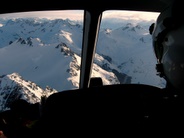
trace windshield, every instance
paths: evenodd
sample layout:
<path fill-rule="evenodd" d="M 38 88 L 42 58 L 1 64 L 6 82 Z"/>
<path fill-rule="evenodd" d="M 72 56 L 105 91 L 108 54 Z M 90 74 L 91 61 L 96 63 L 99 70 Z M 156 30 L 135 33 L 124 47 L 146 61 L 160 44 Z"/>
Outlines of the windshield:
<path fill-rule="evenodd" d="M 2 105 L 8 103 L 9 99 L 14 98 L 22 98 L 27 100 L 31 102 L 35 102 L 39 101 L 42 95 L 50 95 L 51 93 L 71 89 L 78 88 L 79 84 L 80 66 L 83 29 L 83 11 L 73 10 L 75 11 L 52 11 L 32 12 L 28 12 L 5 14 L 0 14 L 0 92 L 2 99 L 0 99 L 0 104 Z"/>
<path fill-rule="evenodd" d="M 39 102 L 43 95 L 47 96 L 53 93 L 67 90 L 79 88 L 79 84 L 81 60 L 82 43 L 83 33 L 84 11 L 80 10 L 69 10 L 65 11 L 53 11 L 27 12 L 4 14 L 0 14 L 0 93 L 1 97 L 0 102 L 1 111 L 13 100 L 22 98 L 32 103 Z M 148 32 L 148 29 L 151 23 L 155 22 L 158 13 L 154 13 L 123 11 L 105 11 L 103 14 L 99 33 L 92 71 L 91 77 L 101 77 L 104 85 L 123 84 L 130 84 L 134 83 L 143 84 L 147 84 L 161 87 L 165 87 L 165 81 L 158 77 L 155 69 L 156 59 L 153 52 L 151 44 L 151 37 Z"/>
<path fill-rule="evenodd" d="M 121 84 L 146 84 L 155 86 L 160 87 L 165 87 L 165 81 L 158 76 L 155 68 L 156 64 L 156 59 L 152 47 L 152 41 L 151 36 L 149 33 L 149 27 L 156 19 L 159 13 L 144 12 L 130 11 L 105 11 L 102 16 L 102 18 L 95 56 L 93 67 L 92 77 L 97 77 L 95 76 L 101 77 L 104 85 Z"/>

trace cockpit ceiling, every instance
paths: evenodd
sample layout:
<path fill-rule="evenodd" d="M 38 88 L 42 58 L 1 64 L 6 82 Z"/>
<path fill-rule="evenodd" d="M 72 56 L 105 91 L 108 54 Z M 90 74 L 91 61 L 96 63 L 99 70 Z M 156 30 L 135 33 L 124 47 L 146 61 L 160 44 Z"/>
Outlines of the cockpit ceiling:
<path fill-rule="evenodd" d="M 0 9 L 0 13 L 22 12 L 25 11 L 33 11 L 52 10 L 62 10 L 79 9 L 83 9 L 91 11 L 101 11 L 99 12 L 106 10 L 114 10 L 118 9 L 127 10 L 148 11 L 152 11 L 159 12 L 166 6 L 166 4 L 173 0 L 132 0 L 122 1 L 118 0 L 108 1 L 109 2 L 102 0 L 85 0 L 87 1 L 81 0 L 68 0 L 62 1 L 54 0 L 46 2 L 46 1 L 39 2 L 34 0 L 32 0 L 27 2 L 19 1 L 4 1 L 3 4 Z"/>

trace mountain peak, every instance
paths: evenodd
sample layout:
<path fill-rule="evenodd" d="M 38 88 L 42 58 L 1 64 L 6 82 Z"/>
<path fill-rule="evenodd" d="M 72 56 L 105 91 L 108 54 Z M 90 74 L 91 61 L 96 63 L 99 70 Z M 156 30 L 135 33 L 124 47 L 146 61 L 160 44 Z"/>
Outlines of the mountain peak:
<path fill-rule="evenodd" d="M 57 92 L 56 90 L 48 88 L 45 89 L 47 90 L 44 90 L 34 83 L 30 81 L 25 80 L 17 73 L 11 73 L 13 74 L 3 75 L 0 78 L 0 92 L 1 96 L 0 103 L 0 110 L 4 110 L 8 109 L 9 105 L 14 101 L 18 99 L 24 99 L 29 102 L 32 103 L 40 102 L 41 97 L 44 96 L 48 96 L 53 93 Z"/>

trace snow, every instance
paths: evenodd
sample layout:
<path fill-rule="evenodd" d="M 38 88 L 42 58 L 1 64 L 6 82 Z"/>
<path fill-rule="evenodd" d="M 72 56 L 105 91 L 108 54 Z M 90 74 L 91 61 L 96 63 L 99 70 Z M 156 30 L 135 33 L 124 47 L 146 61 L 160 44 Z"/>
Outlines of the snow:
<path fill-rule="evenodd" d="M 43 20 L 39 18 L 19 18 L 0 22 L 2 24 L 0 33 L 2 37 L 0 39 L 0 76 L 6 74 L 17 73 L 25 79 L 34 82 L 44 89 L 48 86 L 57 90 L 60 91 L 77 88 L 79 87 L 80 63 L 81 57 L 80 59 L 82 44 L 82 32 L 83 28 L 82 24 L 78 24 L 71 20 L 53 19 L 51 20 L 43 18 Z M 93 68 L 92 77 L 98 76 L 102 77 L 103 82 L 105 85 L 121 83 L 112 71 L 113 69 L 126 74 L 132 77 L 131 79 L 132 83 L 143 83 L 163 87 L 163 81 L 159 77 L 155 75 L 156 73 L 155 67 L 156 61 L 152 48 L 151 36 L 148 33 L 148 25 L 150 21 L 139 22 L 137 21 L 130 23 L 126 20 L 121 19 L 121 26 L 119 19 L 117 27 L 112 27 L 112 24 L 105 23 L 105 20 L 103 21 L 99 35 Z M 63 47 L 56 47 L 59 45 L 66 45 L 73 55 L 67 54 L 61 51 Z M 105 65 L 111 69 L 107 70 L 101 67 Z M 105 56 L 111 58 L 111 62 L 104 58 Z M 116 26 L 115 21 L 113 26 Z"/>

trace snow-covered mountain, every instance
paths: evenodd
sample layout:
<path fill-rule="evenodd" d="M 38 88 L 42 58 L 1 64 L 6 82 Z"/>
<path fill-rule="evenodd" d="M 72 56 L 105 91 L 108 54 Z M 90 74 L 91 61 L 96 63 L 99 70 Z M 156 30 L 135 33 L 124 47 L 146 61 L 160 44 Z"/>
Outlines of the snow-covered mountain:
<path fill-rule="evenodd" d="M 54 92 L 58 92 L 64 90 L 78 88 L 79 84 L 80 66 L 83 26 L 73 21 L 58 19 L 52 20 L 28 18 L 20 18 L 1 21 L 0 34 L 0 93 L 1 97 L 0 101 L 0 106 L 10 103 L 9 99 L 15 95 L 19 96 L 33 103 L 40 100 L 40 96 L 44 94 L 48 95 Z M 148 26 L 145 27 L 145 24 L 136 24 L 128 23 L 116 29 L 104 28 L 100 30 L 92 73 L 92 77 L 97 76 L 102 78 L 104 84 L 135 83 L 143 83 L 162 87 L 165 83 L 156 75 L 155 65 L 156 61 L 151 46 L 151 37 L 148 33 Z"/>
<path fill-rule="evenodd" d="M 97 53 L 109 60 L 111 64 L 107 65 L 110 66 L 114 65 L 112 66 L 110 70 L 114 69 L 117 71 L 120 76 L 116 75 L 121 81 L 120 83 L 135 83 L 148 84 L 160 87 L 164 87 L 165 83 L 164 80 L 159 78 L 156 74 L 157 74 L 155 68 L 156 63 L 156 59 L 152 48 L 152 41 L 151 36 L 148 31 L 149 27 L 146 23 L 128 23 L 118 28 L 114 29 L 105 29 L 101 30 L 99 37 L 97 49 Z M 122 77 L 122 73 L 123 75 L 125 77 Z M 122 81 L 122 78 L 126 78 L 124 79 Z"/>
<path fill-rule="evenodd" d="M 29 81 L 30 80 L 25 80 L 17 73 L 13 73 L 11 74 L 0 76 L 0 96 L 1 94 L 0 103 L 0 111 L 8 109 L 9 105 L 14 101 L 17 99 L 24 99 L 30 103 L 35 103 L 40 102 L 40 100 L 42 96 L 46 96 L 46 97 L 53 93 L 57 92 L 57 90 L 53 89 L 48 86 L 44 89 L 43 89 L 33 82 Z"/>

